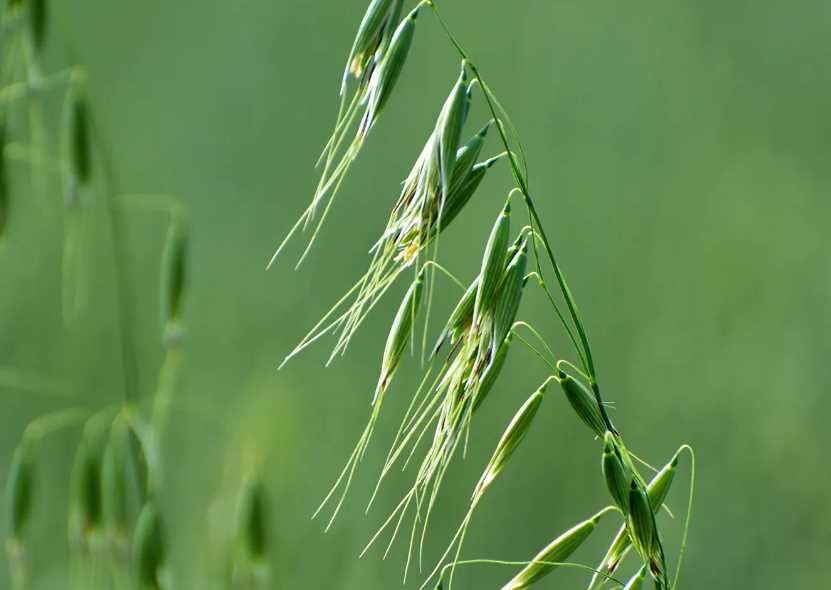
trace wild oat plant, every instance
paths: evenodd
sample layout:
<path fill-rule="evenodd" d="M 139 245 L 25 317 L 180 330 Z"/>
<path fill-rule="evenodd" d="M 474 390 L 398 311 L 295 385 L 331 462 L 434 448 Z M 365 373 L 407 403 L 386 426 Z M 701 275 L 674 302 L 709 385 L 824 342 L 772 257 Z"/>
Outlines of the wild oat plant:
<path fill-rule="evenodd" d="M 0 248 L 16 246 L 16 204 L 24 195 L 8 173 L 15 164 L 28 168 L 31 196 L 50 206 L 62 208 L 64 239 L 61 271 L 64 331 L 84 329 L 77 324 L 93 280 L 91 216 L 95 207 L 105 209 L 115 277 L 114 286 L 123 381 L 121 395 L 104 408 L 70 407 L 34 419 L 24 429 L 6 479 L 6 547 L 12 589 L 27 589 L 39 576 L 29 566 L 43 541 L 32 536 L 31 522 L 46 513 L 38 485 L 44 439 L 71 428 L 81 432 L 68 489 L 67 545 L 71 561 L 63 587 L 170 590 L 177 587 L 168 562 L 170 537 L 165 525 L 162 438 L 184 355 L 189 254 L 187 216 L 179 200 L 168 195 L 119 194 L 85 94 L 86 72 L 78 65 L 50 74 L 42 73 L 40 51 L 47 38 L 46 0 L 8 0 L 0 10 L 0 156 Z M 163 215 L 169 230 L 160 267 L 162 326 L 159 342 L 165 351 L 155 391 L 143 396 L 137 381 L 137 356 L 130 323 L 132 298 L 127 285 L 129 267 L 125 231 L 130 212 L 140 207 Z M 252 589 L 271 587 L 267 553 L 267 500 L 263 480 L 253 467 L 239 487 L 235 531 L 229 533 L 225 588 Z M 58 95 L 63 104 L 57 116 L 48 109 L 47 98 Z M 27 392 L 37 395 L 36 385 Z"/>
<path fill-rule="evenodd" d="M 331 507 L 328 530 L 338 513 L 372 438 L 386 394 L 405 355 L 415 342 L 419 315 L 425 315 L 421 349 L 428 361 L 421 384 L 414 393 L 385 459 L 370 505 L 392 467 L 414 465 L 412 485 L 363 551 L 388 532 L 386 557 L 409 513 L 412 521 L 407 543 L 405 581 L 416 553 L 423 588 L 434 583 L 452 585 L 457 566 L 490 563 L 521 567 L 501 588 L 525 589 L 562 566 L 586 570 L 589 590 L 606 587 L 636 590 L 649 578 L 659 590 L 677 589 L 692 505 L 695 457 L 690 446 L 682 445 L 661 470 L 652 468 L 627 448 L 620 430 L 613 425 L 603 400 L 587 331 L 530 192 L 525 154 L 510 119 L 477 67 L 450 31 L 434 0 L 423 0 L 404 16 L 404 0 L 372 0 L 361 22 L 346 63 L 340 88 L 340 105 L 334 129 L 320 156 L 321 177 L 311 202 L 277 250 L 268 266 L 276 261 L 292 237 L 305 230 L 311 233 L 300 260 L 308 253 L 352 164 L 384 111 L 395 102 L 394 87 L 404 73 L 420 12 L 431 12 L 461 60 L 460 73 L 438 113 L 435 124 L 392 206 L 386 228 L 371 249 L 368 270 L 287 356 L 283 364 L 321 337 L 331 333 L 336 341 L 329 360 L 344 353 L 362 322 L 402 274 L 409 270 L 414 276 L 395 314 L 383 352 L 369 420 L 339 477 L 315 515 Z M 612 503 L 558 536 L 527 561 L 463 560 L 461 556 L 465 535 L 477 506 L 521 445 L 553 381 L 598 444 L 600 469 Z M 477 410 L 496 387 L 498 377 L 516 341 L 532 351 L 550 373 L 510 420 L 470 497 L 469 510 L 435 566 L 423 571 L 425 538 L 439 490 L 455 455 L 466 450 Z M 473 200 L 491 166 L 505 160 L 516 185 L 499 211 L 486 243 L 476 278 L 466 287 L 438 261 L 440 236 Z M 665 550 L 658 517 L 684 453 L 690 454 L 691 485 L 680 549 L 674 564 Z M 574 349 L 574 361 L 557 357 L 538 330 L 518 318 L 523 292 L 530 285 L 541 289 Z M 463 292 L 433 347 L 427 350 L 427 326 L 437 271 L 449 275 Z M 592 566 L 568 561 L 603 517 L 620 520 L 620 529 L 599 564 Z M 463 139 L 472 101 L 480 96 L 491 117 L 468 141 Z M 628 581 L 616 577 L 625 558 L 633 553 L 641 565 Z M 524 207 L 529 222 L 512 234 L 512 205 Z M 482 159 L 488 131 L 494 128 L 500 153 Z"/>

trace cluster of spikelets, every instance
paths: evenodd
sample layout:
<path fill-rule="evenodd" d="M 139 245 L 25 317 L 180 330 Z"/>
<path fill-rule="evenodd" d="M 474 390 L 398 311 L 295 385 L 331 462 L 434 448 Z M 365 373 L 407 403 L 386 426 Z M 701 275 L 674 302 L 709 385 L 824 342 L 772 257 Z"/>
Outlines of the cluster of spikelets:
<path fill-rule="evenodd" d="M 30 167 L 32 193 L 48 193 L 49 182 L 56 176 L 63 193 L 64 250 L 62 267 L 63 315 L 67 327 L 84 303 L 83 291 L 88 285 L 88 223 L 96 200 L 107 209 L 111 233 L 124 376 L 124 399 L 102 409 L 70 408 L 35 418 L 27 425 L 13 456 L 6 483 L 6 547 L 13 588 L 24 589 L 40 572 L 29 570 L 41 544 L 34 534 L 32 523 L 48 510 L 42 503 L 39 470 L 49 458 L 44 455 L 44 440 L 71 429 L 81 430 L 69 483 L 67 530 L 74 578 L 63 586 L 133 588 L 144 590 L 174 589 L 175 585 L 168 563 L 170 538 L 161 509 L 164 492 L 161 438 L 184 352 L 186 295 L 188 291 L 188 235 L 186 217 L 177 199 L 163 195 L 114 195 L 88 105 L 83 96 L 84 72 L 77 66 L 47 76 L 41 73 L 39 51 L 45 40 L 46 8 L 45 0 L 13 0 L 0 9 L 2 36 L 0 84 L 0 248 L 14 239 L 15 212 L 18 195 L 8 174 L 10 164 L 21 163 Z M 168 219 L 168 233 L 161 262 L 160 278 L 161 338 L 165 356 L 151 404 L 141 404 L 135 372 L 135 350 L 130 337 L 123 233 L 118 221 L 131 205 L 163 210 Z M 270 588 L 268 560 L 268 512 L 266 491 L 258 469 L 250 469 L 239 489 L 233 547 L 227 558 L 227 588 Z M 51 126 L 42 101 L 47 93 L 63 92 L 64 105 L 60 123 Z M 49 131 L 56 127 L 58 154 L 50 153 Z M 27 137 L 28 144 L 10 141 L 13 134 Z"/>
<path fill-rule="evenodd" d="M 459 145 L 468 116 L 474 83 L 469 83 L 467 69 L 463 62 L 461 73 L 440 111 L 436 124 L 407 178 L 403 181 L 400 195 L 393 207 L 384 232 L 370 250 L 372 257 L 368 270 L 341 300 L 334 306 L 285 359 L 287 361 L 328 332 L 338 333 L 338 339 L 330 358 L 345 351 L 351 338 L 366 316 L 394 283 L 400 274 L 414 265 L 420 267 L 424 259 L 434 259 L 438 248 L 438 235 L 449 226 L 475 194 L 490 167 L 500 159 L 503 154 L 478 162 L 491 122 L 486 124 L 464 144 Z M 428 251 L 431 244 L 435 245 L 433 252 Z"/>
<path fill-rule="evenodd" d="M 589 590 L 609 586 L 637 590 L 648 577 L 662 590 L 676 588 L 693 496 L 691 491 L 681 548 L 673 580 L 656 518 L 674 478 L 683 451 L 693 452 L 685 445 L 647 482 L 635 465 L 643 462 L 627 449 L 602 400 L 586 331 L 531 197 L 521 148 L 512 149 L 511 128 L 503 109 L 439 14 L 434 0 L 424 0 L 394 29 L 403 1 L 372 0 L 364 16 L 350 54 L 341 90 L 342 102 L 334 132 L 323 152 L 324 172 L 311 204 L 276 252 L 275 259 L 297 228 L 313 219 L 322 198 L 328 197 L 328 207 L 400 76 L 411 44 L 418 10 L 429 6 L 463 60 L 461 73 L 443 105 L 436 124 L 392 208 L 385 231 L 372 248 L 370 268 L 285 359 L 289 359 L 330 331 L 338 336 L 331 358 L 345 350 L 354 331 L 405 269 L 414 267 L 416 276 L 405 293 L 392 322 L 384 350 L 369 421 L 339 477 L 317 512 L 336 499 L 329 526 L 337 516 L 379 419 L 384 398 L 407 351 L 415 341 L 418 316 L 428 291 L 427 315 L 436 269 L 453 276 L 438 263 L 438 238 L 470 201 L 491 164 L 506 156 L 517 184 L 496 220 L 485 245 L 480 268 L 442 328 L 420 386 L 414 394 L 385 460 L 371 503 L 392 466 L 403 463 L 405 470 L 419 450 L 424 450 L 411 487 L 368 544 L 366 551 L 386 529 L 392 528 L 386 557 L 411 507 L 413 520 L 405 568 L 405 579 L 418 541 L 418 562 L 421 567 L 426 532 L 442 481 L 459 447 L 466 449 L 476 411 L 493 389 L 515 338 L 531 349 L 553 372 L 517 411 L 499 441 L 472 494 L 467 514 L 422 588 L 438 577 L 439 588 L 447 577 L 451 585 L 457 565 L 488 562 L 484 560 L 462 561 L 459 556 L 473 513 L 527 435 L 551 382 L 556 380 L 574 413 L 603 444 L 601 470 L 613 503 L 554 539 L 502 587 L 506 589 L 527 588 L 559 567 L 579 567 L 592 573 Z M 572 342 L 582 368 L 556 356 L 536 329 L 517 318 L 524 288 L 531 277 L 543 290 Z M 623 524 L 597 568 L 566 562 L 608 514 L 619 514 Z M 480 87 L 493 118 L 464 145 L 459 145 L 475 88 Z M 519 194 L 532 222 L 512 238 L 510 224 L 512 195 Z M 505 152 L 477 164 L 489 128 L 496 126 Z M 569 316 L 563 314 L 546 281 L 539 245 L 543 247 Z M 614 577 L 633 548 L 641 565 L 627 583 Z M 344 140 L 361 110 L 363 115 L 352 142 L 337 160 Z M 318 222 L 305 250 L 310 247 L 326 214 Z M 527 330 L 539 341 L 536 345 L 519 334 Z M 532 255 L 537 270 L 526 272 Z M 347 95 L 351 80 L 357 83 L 352 95 Z"/>

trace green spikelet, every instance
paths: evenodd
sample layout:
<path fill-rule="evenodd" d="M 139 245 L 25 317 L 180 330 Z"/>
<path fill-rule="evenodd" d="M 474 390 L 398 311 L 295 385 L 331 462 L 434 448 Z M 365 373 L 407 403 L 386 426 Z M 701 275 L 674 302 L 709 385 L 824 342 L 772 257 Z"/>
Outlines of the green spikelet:
<path fill-rule="evenodd" d="M 393 321 L 387 340 L 383 356 L 381 375 L 373 399 L 373 404 L 386 389 L 400 362 L 402 356 L 412 335 L 415 318 L 419 308 L 424 284 L 424 270 L 422 269 L 407 291 Z"/>
<path fill-rule="evenodd" d="M 349 56 L 343 76 L 341 93 L 345 92 L 347 83 L 350 76 L 360 80 L 364 75 L 365 71 L 375 59 L 382 56 L 385 43 L 382 39 L 388 35 L 397 20 L 403 1 L 399 0 L 372 0 L 369 5 L 360 25 Z"/>
<path fill-rule="evenodd" d="M 125 419 L 119 417 L 114 421 L 103 453 L 101 474 L 103 519 L 109 535 L 116 541 L 123 543 L 127 540 L 131 508 L 136 499 L 143 503 L 140 459 L 134 455 L 133 442 L 134 434 Z"/>
<path fill-rule="evenodd" d="M 515 414 L 499 441 L 492 457 L 473 494 L 473 501 L 475 504 L 488 487 L 503 469 L 528 432 L 535 416 L 542 402 L 545 391 L 545 385 L 543 385 L 529 397 L 520 409 Z"/>
<path fill-rule="evenodd" d="M 496 381 L 504 366 L 512 340 L 512 333 L 508 333 L 507 337 L 503 340 L 497 351 L 483 375 L 475 398 L 473 407 L 474 411 L 483 403 L 491 391 Z"/>
<path fill-rule="evenodd" d="M 467 95 L 466 91 L 467 81 L 466 67 L 463 62 L 460 76 L 443 107 L 438 120 L 436 130 L 442 202 L 446 202 L 451 190 L 455 163 L 462 130 L 466 113 Z"/>
<path fill-rule="evenodd" d="M 499 347 L 514 323 L 521 301 L 527 263 L 527 254 L 525 241 L 523 242 L 509 263 L 505 271 L 499 287 L 497 302 L 494 314 L 494 346 Z"/>
<path fill-rule="evenodd" d="M 258 479 L 248 480 L 245 487 L 240 508 L 239 522 L 240 536 L 247 553 L 249 557 L 255 560 L 264 560 L 267 554 L 269 537 L 267 526 L 269 515 L 266 490 L 262 481 Z"/>
<path fill-rule="evenodd" d="M 502 588 L 502 590 L 521 590 L 529 587 L 559 567 L 557 563 L 564 562 L 586 541 L 595 529 L 600 520 L 608 512 L 604 510 L 593 517 L 575 526 L 558 537 L 536 555 L 530 563 Z"/>
<path fill-rule="evenodd" d="M 422 5 L 419 5 L 403 20 L 394 33 L 384 57 L 374 70 L 369 85 L 369 90 L 366 109 L 360 125 L 360 137 L 365 137 L 373 127 L 391 95 L 394 88 L 404 66 L 413 40 L 418 12 Z"/>
<path fill-rule="evenodd" d="M 457 150 L 450 183 L 451 193 L 459 187 L 473 168 L 483 148 L 487 134 L 493 122 L 489 122 L 464 145 Z"/>
<path fill-rule="evenodd" d="M 47 5 L 46 0 L 29 0 L 29 17 L 33 44 L 35 49 L 39 51 L 43 48 L 46 39 L 47 25 Z"/>
<path fill-rule="evenodd" d="M 18 542 L 22 542 L 26 527 L 30 519 L 33 500 L 34 478 L 34 466 L 31 446 L 24 440 L 14 451 L 6 485 L 6 499 L 9 531 L 8 536 Z"/>
<path fill-rule="evenodd" d="M 447 228 L 463 209 L 473 196 L 483 181 L 488 170 L 498 161 L 504 156 L 500 155 L 483 162 L 475 164 L 471 170 L 453 186 L 444 208 L 442 216 L 441 225 L 443 230 Z"/>
<path fill-rule="evenodd" d="M 680 448 L 673 457 L 652 479 L 646 487 L 646 492 L 652 511 L 657 511 L 665 500 L 674 478 L 682 450 Z M 631 541 L 626 526 L 622 526 L 619 530 L 607 552 L 597 569 L 610 575 L 616 571 L 624 557 L 631 547 Z M 594 574 L 588 589 L 594 588 L 604 579 L 598 574 Z"/>
<path fill-rule="evenodd" d="M 150 499 L 141 510 L 136 526 L 133 541 L 133 561 L 138 585 L 141 590 L 161 590 L 160 576 L 166 557 L 165 538 L 160 514 L 154 502 Z"/>
<path fill-rule="evenodd" d="M 614 434 L 607 432 L 604 437 L 604 443 L 602 463 L 602 470 L 607 487 L 615 503 L 620 509 L 624 515 L 629 513 L 629 491 L 631 483 L 632 475 L 625 466 L 621 458 Z"/>
<path fill-rule="evenodd" d="M 445 341 L 449 339 L 451 343 L 455 341 L 471 321 L 472 317 L 476 293 L 478 289 L 479 278 L 477 277 L 469 286 L 456 305 L 442 331 L 433 350 L 432 355 L 436 355 Z"/>
<path fill-rule="evenodd" d="M 184 334 L 183 310 L 188 279 L 188 238 L 184 221 L 177 217 L 171 222 L 162 259 L 161 274 L 161 299 L 162 321 L 165 332 L 165 342 L 169 347 L 179 343 Z"/>
<path fill-rule="evenodd" d="M 606 430 L 596 399 L 585 385 L 564 373 L 559 374 L 561 386 L 568 400 L 578 417 L 599 437 L 603 437 Z"/>
<path fill-rule="evenodd" d="M 83 544 L 89 540 L 89 536 L 98 530 L 102 520 L 102 469 L 103 451 L 96 435 L 85 432 L 77 449 L 72 476 L 72 495 L 71 499 L 72 509 L 70 531 L 73 542 Z"/>
<path fill-rule="evenodd" d="M 483 257 L 480 275 L 480 281 L 477 291 L 474 305 L 473 322 L 477 323 L 484 308 L 490 307 L 495 293 L 505 269 L 505 262 L 510 230 L 510 203 L 507 203 L 495 222 L 488 240 Z"/>
<path fill-rule="evenodd" d="M 76 97 L 71 104 L 70 143 L 70 163 L 74 174 L 81 185 L 89 184 L 92 174 L 92 158 L 91 151 L 89 110 L 86 100 L 82 97 Z"/>
<path fill-rule="evenodd" d="M 630 536 L 634 545 L 645 561 L 649 561 L 652 556 L 657 538 L 654 523 L 654 516 L 645 490 L 633 480 L 630 487 L 629 500 L 630 511 L 628 519 Z"/>

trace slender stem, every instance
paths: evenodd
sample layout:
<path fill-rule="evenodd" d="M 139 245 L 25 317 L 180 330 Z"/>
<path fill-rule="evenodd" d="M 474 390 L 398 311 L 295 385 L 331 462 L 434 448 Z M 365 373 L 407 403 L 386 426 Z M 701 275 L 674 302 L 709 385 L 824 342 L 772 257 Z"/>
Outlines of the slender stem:
<path fill-rule="evenodd" d="M 686 548 L 694 498 L 695 480 L 695 453 L 691 446 L 686 444 L 681 447 L 681 450 L 686 450 L 689 454 L 691 458 L 690 481 L 690 489 L 688 499 L 687 509 L 683 531 L 677 566 L 671 588 L 674 590 L 677 588 L 682 564 Z"/>
<path fill-rule="evenodd" d="M 601 396 L 589 340 L 577 305 L 554 254 L 551 244 L 529 191 L 525 176 L 520 169 L 516 156 L 510 145 L 503 123 L 498 114 L 495 97 L 483 79 L 477 67 L 456 39 L 441 16 L 434 0 L 426 0 L 449 39 L 460 55 L 466 62 L 474 77 L 481 86 L 489 109 L 495 121 L 500 138 L 507 152 L 509 162 L 513 175 L 534 223 L 537 227 L 558 284 L 579 337 L 585 357 L 585 361 L 591 388 L 600 410 L 601 416 L 607 429 L 616 433 L 606 410 Z"/>
<path fill-rule="evenodd" d="M 98 143 L 102 146 L 100 152 L 104 170 L 106 198 L 105 199 L 106 217 L 111 235 L 113 254 L 115 303 L 119 329 L 119 344 L 122 363 L 123 387 L 126 401 L 133 402 L 138 400 L 137 376 L 138 372 L 137 361 L 130 323 L 130 298 L 127 284 L 126 261 L 126 247 L 123 239 L 124 229 L 117 207 L 117 184 L 108 151 L 103 146 L 103 138 L 93 120 L 92 127 L 97 136 Z"/>

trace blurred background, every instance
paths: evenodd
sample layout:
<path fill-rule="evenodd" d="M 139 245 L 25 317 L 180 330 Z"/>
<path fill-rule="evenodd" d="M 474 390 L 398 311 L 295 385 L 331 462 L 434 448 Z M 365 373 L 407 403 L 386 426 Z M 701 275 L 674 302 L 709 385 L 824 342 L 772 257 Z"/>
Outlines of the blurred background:
<path fill-rule="evenodd" d="M 44 72 L 82 63 L 90 76 L 86 91 L 97 133 L 96 167 L 108 162 L 114 183 L 95 181 L 84 197 L 92 213 L 85 231 L 81 296 L 71 319 L 62 317 L 63 210 L 60 183 L 33 195 L 27 165 L 10 162 L 11 213 L 0 251 L 0 469 L 4 474 L 26 423 L 42 414 L 69 407 L 102 408 L 123 398 L 111 240 L 103 206 L 110 192 L 177 195 L 188 208 L 190 240 L 184 359 L 163 444 L 166 484 L 160 501 L 170 535 L 171 569 L 177 588 L 221 588 L 217 552 L 246 454 L 259 457 L 269 496 L 269 552 L 275 588 L 390 588 L 400 586 L 406 543 L 400 542 L 385 561 L 380 547 L 359 560 L 358 553 L 400 498 L 411 474 L 391 477 L 368 516 L 363 511 L 404 405 L 419 381 L 418 359 L 406 362 L 389 397 L 389 405 L 339 518 L 329 532 L 311 515 L 338 474 L 367 419 L 386 334 L 406 281 L 394 288 L 356 336 L 346 356 L 322 369 L 333 341 L 320 341 L 278 373 L 279 361 L 364 271 L 374 242 L 458 72 L 458 59 L 430 14 L 420 17 L 411 57 L 388 107 L 346 181 L 320 238 L 300 271 L 293 271 L 300 241 L 267 273 L 267 259 L 309 201 L 318 177 L 313 167 L 336 115 L 338 80 L 366 1 L 122 2 L 49 2 Z M 511 115 L 528 151 L 531 189 L 587 323 L 605 396 L 616 403 L 613 418 L 640 456 L 662 465 L 683 442 L 695 447 L 698 458 L 697 488 L 682 588 L 830 588 L 831 514 L 827 418 L 831 314 L 831 115 L 831 5 L 824 1 L 577 2 L 441 2 L 444 15 Z M 523 560 L 606 502 L 597 448 L 561 397 L 550 395 L 526 441 L 474 516 L 462 556 Z M 538 361 L 517 346 L 475 426 L 467 460 L 455 462 L 441 495 L 428 541 L 432 563 L 462 519 L 470 492 L 511 414 L 547 375 Z M 167 218 L 150 207 L 122 208 L 128 254 L 129 322 L 138 353 L 138 391 L 149 406 L 162 360 L 158 276 Z M 35 588 L 58 588 L 67 571 L 66 524 L 67 483 L 78 429 L 52 437 L 41 457 L 30 536 Z M 473 279 L 493 220 L 512 184 L 506 165 L 500 163 L 442 241 L 441 261 L 466 281 Z M 520 314 L 541 329 L 559 354 L 571 359 L 569 347 L 540 293 L 531 290 Z M 671 554 L 676 554 L 689 482 L 687 457 L 668 501 L 677 518 L 662 517 Z M 459 570 L 459 588 L 497 588 L 513 574 L 511 567 L 477 566 Z M 616 529 L 609 520 L 574 559 L 594 566 Z M 539 583 L 540 588 L 584 588 L 586 574 L 564 570 Z M 436 296 L 434 324 L 448 312 L 456 288 L 444 282 Z M 11 141 L 26 142 L 25 110 L 10 116 Z M 487 120 L 478 94 L 468 132 Z M 486 150 L 501 151 L 493 135 Z M 0 588 L 9 579 L 2 562 Z"/>

